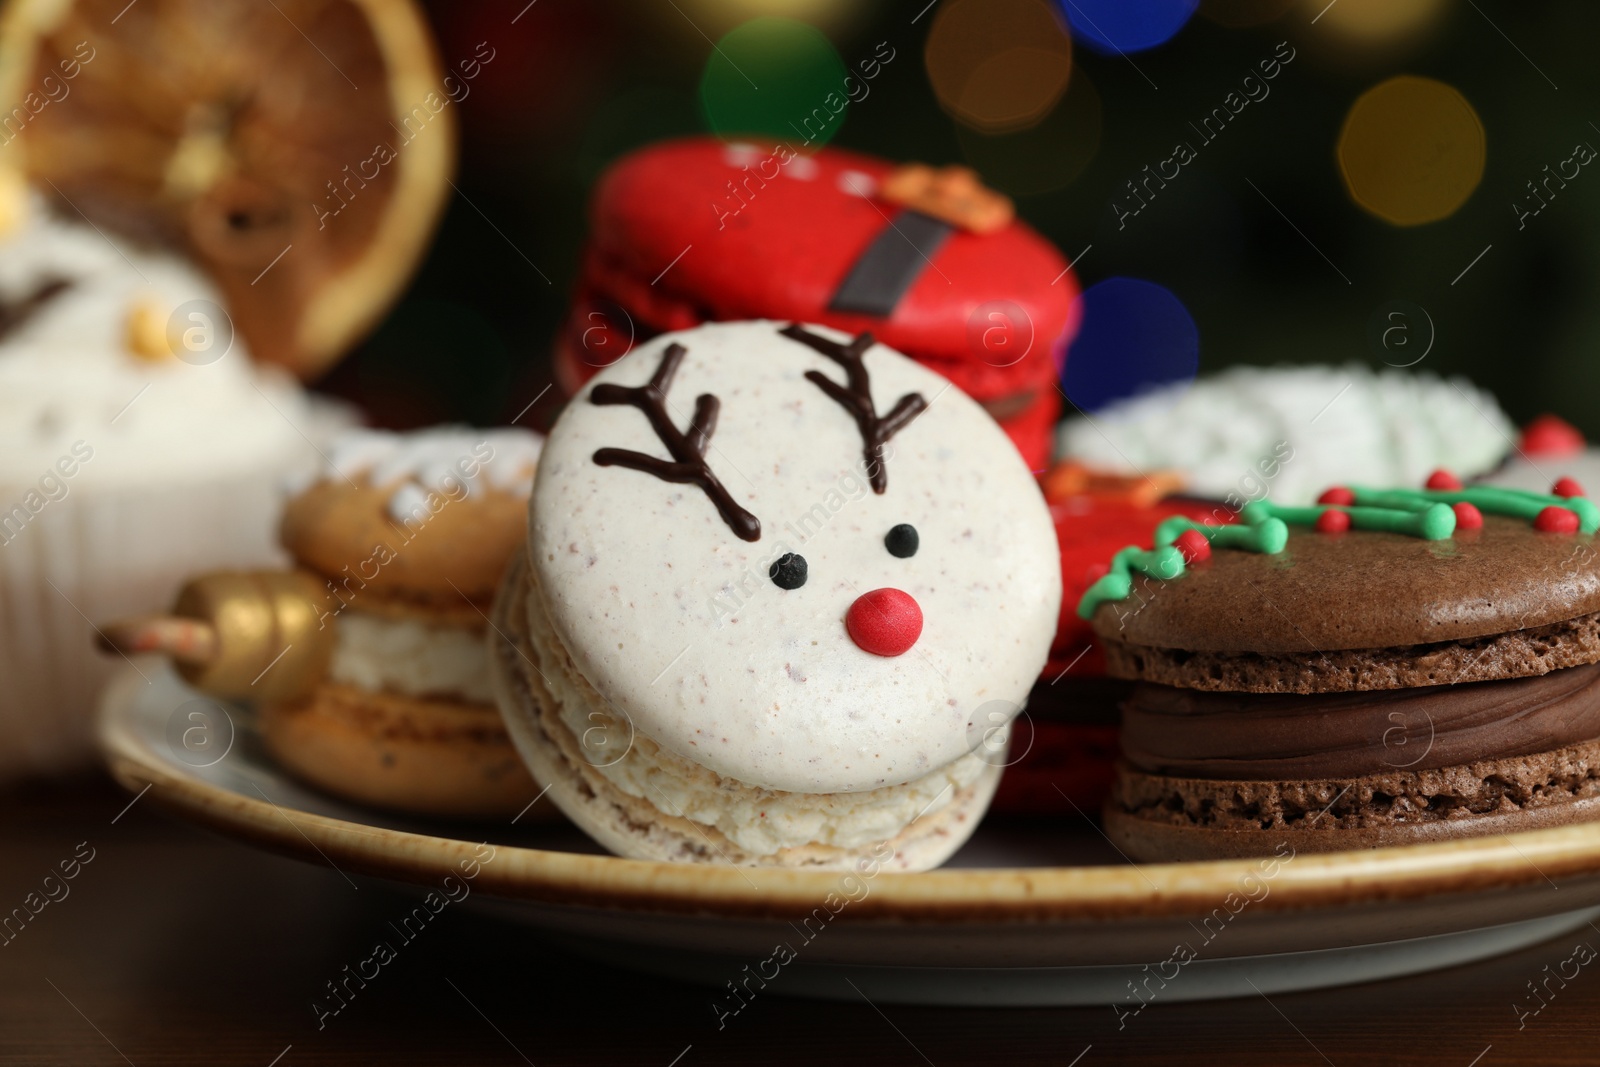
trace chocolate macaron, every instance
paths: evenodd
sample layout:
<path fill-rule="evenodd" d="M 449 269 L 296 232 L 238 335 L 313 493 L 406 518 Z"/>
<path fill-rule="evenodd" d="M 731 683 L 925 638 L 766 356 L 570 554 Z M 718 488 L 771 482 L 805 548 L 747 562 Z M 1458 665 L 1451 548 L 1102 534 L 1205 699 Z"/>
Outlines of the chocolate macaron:
<path fill-rule="evenodd" d="M 1009 199 L 983 187 L 965 168 L 897 164 L 876 157 L 830 148 L 799 155 L 787 146 L 755 146 L 702 137 L 655 144 L 619 159 L 600 180 L 591 206 L 592 232 L 568 323 L 558 339 L 554 360 L 557 378 L 570 397 L 600 369 L 654 335 L 714 321 L 766 318 L 824 324 L 854 334 L 863 332 L 947 377 L 1000 422 L 1034 471 L 1046 466 L 1061 402 L 1056 380 L 1062 354 L 1073 333 L 1077 285 L 1058 249 L 1015 216 Z"/>
<path fill-rule="evenodd" d="M 1600 523 L 1600 509 L 1587 499 L 1487 487 L 1389 490 L 1338 487 L 1310 507 L 1249 504 L 1237 524 L 1212 526 L 1177 517 L 1158 524 L 1152 549 L 1124 548 L 1078 605 L 1101 639 L 1110 673 L 1141 682 L 1123 705 L 1122 760 L 1106 814 L 1106 831 L 1129 856 L 1146 861 L 1264 854 L 1286 838 L 1299 852 L 1374 847 L 1538 828 L 1600 817 L 1600 572 L 1593 536 Z"/>

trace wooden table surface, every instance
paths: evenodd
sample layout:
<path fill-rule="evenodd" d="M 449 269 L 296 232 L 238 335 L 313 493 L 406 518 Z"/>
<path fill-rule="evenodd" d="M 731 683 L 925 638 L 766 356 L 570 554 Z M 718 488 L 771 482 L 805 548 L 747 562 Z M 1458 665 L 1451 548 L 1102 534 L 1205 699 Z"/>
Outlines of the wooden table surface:
<path fill-rule="evenodd" d="M 631 1064 L 654 1065 L 837 1063 L 912 1064 L 1014 1063 L 1099 1064 L 1154 1061 L 1289 1065 L 1414 1063 L 1458 1067 L 1511 1063 L 1588 1064 L 1600 1062 L 1600 968 L 1584 968 L 1519 1029 L 1515 1006 L 1529 1003 L 1527 983 L 1570 956 L 1579 941 L 1600 946 L 1600 933 L 1574 934 L 1501 958 L 1439 973 L 1336 990 L 1206 1003 L 1154 1004 L 1120 1033 L 1111 1008 L 960 1010 L 761 998 L 718 1031 L 707 991 L 604 967 L 556 949 L 531 932 L 450 908 L 320 1030 L 310 1004 L 344 965 L 367 955 L 398 899 L 379 882 L 350 883 L 334 871 L 263 853 L 181 824 L 95 777 L 74 784 L 0 792 L 0 915 L 22 906 L 63 860 L 92 855 L 24 927 L 0 937 L 0 1064 L 189 1064 L 297 1067 L 310 1064 Z"/>

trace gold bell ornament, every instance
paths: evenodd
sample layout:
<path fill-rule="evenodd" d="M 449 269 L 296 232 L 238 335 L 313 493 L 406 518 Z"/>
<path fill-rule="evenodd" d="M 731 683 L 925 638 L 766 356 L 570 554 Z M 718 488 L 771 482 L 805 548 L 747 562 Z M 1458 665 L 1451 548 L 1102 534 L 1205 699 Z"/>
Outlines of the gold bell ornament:
<path fill-rule="evenodd" d="M 305 571 L 219 571 L 195 578 L 182 586 L 170 613 L 135 617 L 101 627 L 101 647 L 126 654 L 155 652 L 167 655 L 182 678 L 192 687 L 217 698 L 281 703 L 303 697 L 326 675 L 334 644 L 334 615 L 321 609 L 326 598 L 322 580 Z"/>

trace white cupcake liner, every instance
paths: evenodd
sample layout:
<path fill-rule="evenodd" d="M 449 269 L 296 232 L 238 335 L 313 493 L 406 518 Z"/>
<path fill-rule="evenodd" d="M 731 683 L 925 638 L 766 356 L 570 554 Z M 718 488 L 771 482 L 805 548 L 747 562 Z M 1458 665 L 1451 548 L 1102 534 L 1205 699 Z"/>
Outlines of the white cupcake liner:
<path fill-rule="evenodd" d="M 275 540 L 285 463 L 278 461 L 254 471 L 235 472 L 211 481 L 188 479 L 168 487 L 118 488 L 83 486 L 46 505 L 11 541 L 0 543 L 0 733 L 0 779 L 73 770 L 95 763 L 93 712 L 96 695 L 121 658 L 95 649 L 95 624 L 129 615 L 167 609 L 184 579 L 211 569 L 280 565 L 285 559 Z M 22 499 L 30 486 L 0 486 L 0 507 Z"/>

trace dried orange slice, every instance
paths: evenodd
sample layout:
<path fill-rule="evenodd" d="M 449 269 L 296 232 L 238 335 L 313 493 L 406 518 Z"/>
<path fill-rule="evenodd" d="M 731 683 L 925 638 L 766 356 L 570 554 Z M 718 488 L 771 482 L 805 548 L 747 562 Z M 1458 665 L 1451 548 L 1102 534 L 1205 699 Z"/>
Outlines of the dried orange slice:
<path fill-rule="evenodd" d="M 207 269 L 227 297 L 231 313 L 256 356 L 312 378 L 341 356 L 396 298 L 424 251 L 442 209 L 456 152 L 454 111 L 425 20 L 409 0 L 16 0 L 0 22 L 0 110 L 0 163 L 19 168 L 69 216 L 79 212 L 101 228 L 173 247 Z"/>

